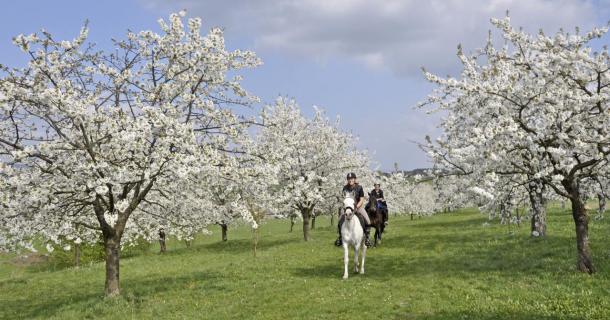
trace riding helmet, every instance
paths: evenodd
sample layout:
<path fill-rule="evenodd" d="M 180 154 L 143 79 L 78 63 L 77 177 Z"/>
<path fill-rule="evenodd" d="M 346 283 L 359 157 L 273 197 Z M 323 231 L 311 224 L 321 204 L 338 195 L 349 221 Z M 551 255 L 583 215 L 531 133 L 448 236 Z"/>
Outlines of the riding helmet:
<path fill-rule="evenodd" d="M 351 172 L 347 174 L 347 178 L 348 180 L 353 178 L 357 178 L 355 173 Z"/>

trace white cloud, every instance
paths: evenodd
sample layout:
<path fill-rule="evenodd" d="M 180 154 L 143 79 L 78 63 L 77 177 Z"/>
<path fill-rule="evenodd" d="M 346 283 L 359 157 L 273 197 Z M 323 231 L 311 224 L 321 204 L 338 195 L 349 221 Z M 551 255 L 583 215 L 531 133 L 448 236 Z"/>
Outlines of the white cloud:
<path fill-rule="evenodd" d="M 206 25 L 223 26 L 234 45 L 236 38 L 252 43 L 259 56 L 290 57 L 290 64 L 277 64 L 275 69 L 267 67 L 263 83 L 268 87 L 255 92 L 264 96 L 264 91 L 276 93 L 278 89 L 301 92 L 297 99 L 315 99 L 315 103 L 328 103 L 330 114 L 337 112 L 342 114 L 345 128 L 360 136 L 361 145 L 373 152 L 384 168 L 390 170 L 396 160 L 402 168 L 429 167 L 426 155 L 412 141 L 422 141 L 426 133 L 436 138 L 441 132 L 437 127 L 441 115 L 427 116 L 422 111 L 409 108 L 424 97 L 429 88 L 421 75 L 420 66 L 442 75 L 455 74 L 459 69 L 459 63 L 455 55 L 457 44 L 461 42 L 466 50 L 473 50 L 485 44 L 490 17 L 503 17 L 509 8 L 513 22 L 535 33 L 541 27 L 548 33 L 556 31 L 560 27 L 571 29 L 579 25 L 585 30 L 596 23 L 605 23 L 609 16 L 610 0 L 354 0 L 145 0 L 140 0 L 163 17 L 168 11 L 188 10 L 188 16 L 202 16 Z M 398 78 L 382 73 L 357 73 L 328 75 L 336 80 L 357 75 L 364 78 L 356 81 L 325 83 L 334 90 L 330 101 L 318 84 L 320 73 L 305 79 L 290 76 L 292 89 L 284 87 L 287 65 L 298 65 L 302 59 L 318 62 L 350 61 L 373 69 L 389 70 L 395 74 L 412 78 Z M 372 126 L 362 121 L 359 115 L 367 115 L 374 109 L 379 122 Z M 372 89 L 366 89 L 366 81 L 376 82 Z"/>
<path fill-rule="evenodd" d="M 465 48 L 472 50 L 483 45 L 489 28 L 489 17 L 502 17 L 509 8 L 514 22 L 534 32 L 540 27 L 552 33 L 560 27 L 571 29 L 578 25 L 585 28 L 600 20 L 608 1 L 581 0 L 433 0 L 429 1 L 407 0 L 300 0 L 262 0 L 258 1 L 242 0 L 223 1 L 219 0 L 200 1 L 186 0 L 153 0 L 145 3 L 153 8 L 167 10 L 187 9 L 190 15 L 202 16 L 209 23 L 226 27 L 228 32 L 253 39 L 258 51 L 279 51 L 319 61 L 347 58 L 372 68 L 386 68 L 398 74 L 418 74 L 421 66 L 443 74 L 455 71 L 456 66 L 455 51 L 456 45 L 461 42 Z"/>

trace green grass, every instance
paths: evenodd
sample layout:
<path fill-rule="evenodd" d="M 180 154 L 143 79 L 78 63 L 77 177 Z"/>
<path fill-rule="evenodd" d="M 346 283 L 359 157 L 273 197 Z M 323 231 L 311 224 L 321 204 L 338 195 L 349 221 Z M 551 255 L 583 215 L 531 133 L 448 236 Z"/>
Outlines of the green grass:
<path fill-rule="evenodd" d="M 31 267 L 15 266 L 8 255 L 0 256 L 0 319 L 80 319 L 97 318 L 120 319 L 467 319 L 609 319 L 610 312 L 610 221 L 591 221 L 590 238 L 598 273 L 590 276 L 575 272 L 575 245 L 572 220 L 567 211 L 553 209 L 550 213 L 547 239 L 531 239 L 526 224 L 520 228 L 497 224 L 483 225 L 488 219 L 473 211 L 439 215 L 410 221 L 407 217 L 393 219 L 381 248 L 369 249 L 365 275 L 350 275 L 350 280 L 342 280 L 342 250 L 331 245 L 336 235 L 328 220 L 319 219 L 312 241 L 304 243 L 299 228 L 288 234 L 289 221 L 270 221 L 262 226 L 258 257 L 252 256 L 249 230 L 245 227 L 229 231 L 229 242 L 221 243 L 219 233 L 198 238 L 189 249 L 177 241 L 169 241 L 167 255 L 157 255 L 158 246 L 152 245 L 148 252 L 122 259 L 121 270 L 122 297 L 114 299 L 102 298 L 104 271 L 102 262 L 79 268 L 55 268 L 52 263 Z"/>

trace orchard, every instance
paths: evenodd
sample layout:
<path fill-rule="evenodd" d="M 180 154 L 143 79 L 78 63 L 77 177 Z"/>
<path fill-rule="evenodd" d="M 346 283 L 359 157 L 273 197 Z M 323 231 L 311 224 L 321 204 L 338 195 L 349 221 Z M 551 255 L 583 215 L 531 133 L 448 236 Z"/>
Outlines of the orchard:
<path fill-rule="evenodd" d="M 488 38 L 472 51 L 458 44 L 459 71 L 453 76 L 437 76 L 435 64 L 425 65 L 421 79 L 427 86 L 414 107 L 401 109 L 400 114 L 426 111 L 439 119 L 437 132 L 418 132 L 414 143 L 391 144 L 392 152 L 379 153 L 386 140 L 379 131 L 399 136 L 400 128 L 382 128 L 386 123 L 355 107 L 333 108 L 324 89 L 315 84 L 326 107 L 302 107 L 299 102 L 317 98 L 276 94 L 291 84 L 298 93 L 301 81 L 285 82 L 271 95 L 254 91 L 270 81 L 264 73 L 277 67 L 264 44 L 280 42 L 281 38 L 263 38 L 260 57 L 241 38 L 227 35 L 242 30 L 212 26 L 204 32 L 205 21 L 183 10 L 158 20 L 155 28 L 115 35 L 109 45 L 101 46 L 91 39 L 95 24 L 85 22 L 75 38 L 66 41 L 46 30 L 14 36 L 12 45 L 21 52 L 22 64 L 0 61 L 0 289 L 4 307 L 0 318 L 283 318 L 530 319 L 602 319 L 607 315 L 610 278 L 610 225 L 605 214 L 610 176 L 610 60 L 606 27 L 533 33 L 514 24 L 510 16 L 491 20 Z M 412 144 L 427 156 L 425 168 L 416 170 L 388 169 L 386 158 L 403 161 L 398 154 Z M 367 250 L 368 222 L 383 236 L 384 241 Z M 353 92 L 349 95 L 377 95 L 383 105 L 383 92 Z"/>

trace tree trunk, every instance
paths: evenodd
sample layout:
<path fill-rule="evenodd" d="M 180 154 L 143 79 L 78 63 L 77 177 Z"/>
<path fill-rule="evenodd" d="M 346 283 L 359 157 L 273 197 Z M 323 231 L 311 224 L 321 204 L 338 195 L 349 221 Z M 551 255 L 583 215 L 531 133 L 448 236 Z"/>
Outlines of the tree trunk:
<path fill-rule="evenodd" d="M 598 218 L 602 219 L 606 209 L 606 197 L 604 193 L 603 192 L 597 194 L 598 198 L 598 205 L 599 203 L 598 212 Z"/>
<path fill-rule="evenodd" d="M 500 224 L 505 224 L 510 225 L 510 212 L 506 210 L 506 206 L 505 203 L 500 203 L 499 210 L 499 214 L 501 218 Z M 510 226 L 509 229 L 510 231 Z"/>
<path fill-rule="evenodd" d="M 330 224 L 331 228 L 335 226 L 335 216 L 334 214 L 331 214 Z M 337 217 L 340 216 L 341 212 L 341 208 L 339 208 L 338 211 Z M 332 213 L 332 211 L 330 212 Z"/>
<path fill-rule="evenodd" d="M 252 229 L 253 233 L 253 239 L 252 237 L 253 248 L 253 255 L 255 259 L 257 255 L 257 248 L 259 237 L 258 232 L 258 228 L 254 228 Z"/>
<path fill-rule="evenodd" d="M 159 239 L 160 247 L 160 253 L 165 253 L 166 251 L 166 240 L 164 238 L 160 238 L 162 239 Z"/>
<path fill-rule="evenodd" d="M 227 235 L 228 227 L 225 223 L 221 224 L 222 236 L 222 241 L 227 241 Z"/>
<path fill-rule="evenodd" d="M 303 231 L 304 241 L 309 241 L 310 237 L 310 219 L 311 209 L 302 209 L 301 212 L 303 220 Z"/>
<path fill-rule="evenodd" d="M 160 253 L 165 253 L 166 251 L 166 233 L 165 233 L 163 228 L 160 228 L 158 233 L 159 237 L 160 249 Z"/>
<path fill-rule="evenodd" d="M 537 180 L 534 180 L 529 183 L 528 188 L 528 192 L 530 200 L 531 214 L 531 235 L 535 237 L 544 237 L 546 234 L 546 200 L 544 197 L 544 191 L 545 189 L 541 181 Z"/>
<path fill-rule="evenodd" d="M 315 229 L 316 215 L 314 214 L 312 214 L 311 219 L 311 230 L 314 230 Z"/>
<path fill-rule="evenodd" d="M 413 220 L 414 219 L 414 215 L 412 212 L 410 215 L 410 220 Z"/>
<path fill-rule="evenodd" d="M 589 218 L 585 207 L 585 203 L 582 198 L 580 192 L 579 187 L 576 181 L 563 181 L 562 183 L 564 187 L 569 194 L 572 207 L 572 214 L 575 225 L 578 257 L 577 260 L 577 270 L 591 274 L 595 272 L 595 269 L 593 265 L 591 251 L 589 246 L 588 227 Z"/>
<path fill-rule="evenodd" d="M 572 212 L 575 225 L 577 241 L 578 257 L 577 266 L 580 271 L 589 273 L 590 274 L 595 272 L 593 265 L 589 244 L 588 233 L 588 226 L 589 218 L 583 202 L 579 199 L 572 202 Z"/>
<path fill-rule="evenodd" d="M 288 232 L 293 232 L 293 228 L 295 224 L 295 218 L 296 217 L 292 216 L 290 218 L 290 231 Z"/>
<path fill-rule="evenodd" d="M 80 267 L 80 263 L 81 251 L 80 244 L 75 244 L 75 266 L 76 268 Z"/>
<path fill-rule="evenodd" d="M 119 280 L 119 269 L 120 247 L 120 240 L 113 238 L 108 238 L 104 240 L 105 248 L 106 276 L 105 285 L 105 292 L 106 296 L 111 297 L 120 295 Z"/>

